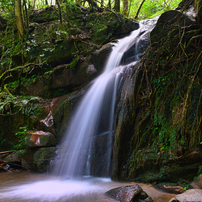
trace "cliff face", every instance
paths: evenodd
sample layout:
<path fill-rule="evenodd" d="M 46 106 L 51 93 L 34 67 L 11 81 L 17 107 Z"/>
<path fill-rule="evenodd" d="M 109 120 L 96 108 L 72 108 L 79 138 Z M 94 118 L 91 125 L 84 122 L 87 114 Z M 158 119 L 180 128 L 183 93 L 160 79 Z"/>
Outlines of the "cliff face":
<path fill-rule="evenodd" d="M 168 11 L 160 17 L 155 28 L 151 33 L 151 45 L 145 53 L 142 59 L 133 69 L 131 75 L 126 75 L 117 104 L 117 110 L 115 124 L 115 137 L 113 161 L 112 178 L 118 180 L 138 180 L 148 182 L 177 181 L 181 178 L 190 181 L 195 176 L 200 173 L 202 162 L 202 146 L 201 137 L 202 123 L 201 110 L 202 104 L 201 100 L 202 96 L 202 70 L 201 66 L 202 60 L 201 22 L 177 11 Z"/>

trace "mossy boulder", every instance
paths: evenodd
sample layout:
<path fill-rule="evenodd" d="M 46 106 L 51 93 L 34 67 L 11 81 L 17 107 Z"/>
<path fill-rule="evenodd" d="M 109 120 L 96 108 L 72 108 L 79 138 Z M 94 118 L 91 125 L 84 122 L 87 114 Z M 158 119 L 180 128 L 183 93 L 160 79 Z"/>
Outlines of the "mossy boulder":
<path fill-rule="evenodd" d="M 57 8 L 55 6 L 52 6 L 48 7 L 44 9 L 37 10 L 32 12 L 29 17 L 30 22 L 34 22 L 41 23 L 53 21 L 59 19 L 59 16 Z"/>
<path fill-rule="evenodd" d="M 54 135 L 49 132 L 39 131 L 28 131 L 28 132 L 25 136 L 25 145 L 29 148 L 39 147 L 43 147 L 56 146 L 56 142 L 57 143 L 55 136 L 54 138 Z"/>
<path fill-rule="evenodd" d="M 45 172 L 49 169 L 50 163 L 51 160 L 55 160 L 54 159 L 56 155 L 56 152 L 57 148 L 55 147 L 43 147 L 45 148 L 40 148 L 34 153 L 33 158 L 33 164 L 35 168 L 36 171 L 39 172 Z"/>
<path fill-rule="evenodd" d="M 107 26 L 103 24 L 97 23 L 97 24 L 93 26 L 92 31 L 92 36 L 91 34 L 92 40 L 93 42 L 99 44 L 103 44 L 104 41 L 105 43 L 107 33 L 108 29 L 107 31 L 108 27 Z"/>

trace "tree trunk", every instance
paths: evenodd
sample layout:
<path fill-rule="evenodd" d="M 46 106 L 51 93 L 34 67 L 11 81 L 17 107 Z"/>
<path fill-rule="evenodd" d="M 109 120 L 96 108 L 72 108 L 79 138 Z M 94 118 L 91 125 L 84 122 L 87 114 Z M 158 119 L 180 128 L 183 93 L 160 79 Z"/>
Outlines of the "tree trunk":
<path fill-rule="evenodd" d="M 131 7 L 132 1 L 133 0 L 130 0 L 130 3 L 127 15 L 127 18 L 129 16 Z"/>
<path fill-rule="evenodd" d="M 35 0 L 33 0 L 33 9 L 35 9 Z"/>
<path fill-rule="evenodd" d="M 127 16 L 128 14 L 128 0 L 123 0 L 123 15 Z"/>
<path fill-rule="evenodd" d="M 137 21 L 139 13 L 145 1 L 146 0 L 142 0 L 141 4 L 140 5 L 136 14 L 135 18 Z"/>
<path fill-rule="evenodd" d="M 111 0 L 109 0 L 108 3 L 108 8 L 111 9 Z"/>
<path fill-rule="evenodd" d="M 115 0 L 114 10 L 117 12 L 120 12 L 120 0 Z"/>
<path fill-rule="evenodd" d="M 21 0 L 15 0 L 15 16 L 17 28 L 20 40 L 23 41 L 23 37 L 24 33 L 23 26 L 22 13 L 21 4 Z"/>
<path fill-rule="evenodd" d="M 56 0 L 56 3 L 58 7 L 59 15 L 60 22 L 61 26 L 61 30 L 64 30 L 63 26 L 63 22 L 61 9 L 59 0 Z"/>

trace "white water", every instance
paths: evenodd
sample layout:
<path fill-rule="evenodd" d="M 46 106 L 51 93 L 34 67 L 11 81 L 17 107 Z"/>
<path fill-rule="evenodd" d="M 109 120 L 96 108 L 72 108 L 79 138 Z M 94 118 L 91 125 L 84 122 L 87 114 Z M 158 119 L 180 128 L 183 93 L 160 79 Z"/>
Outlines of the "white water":
<path fill-rule="evenodd" d="M 103 194 L 109 190 L 117 187 L 135 184 L 136 183 L 120 183 L 114 182 L 109 179 L 103 178 L 82 178 L 79 180 L 61 180 L 58 178 L 51 176 L 39 174 L 29 173 L 15 173 L 11 174 L 7 173 L 0 173 L 0 202 L 82 202 L 116 202 L 115 200 L 107 197 Z M 143 189 L 146 192 L 153 198 L 154 202 L 168 202 L 175 195 L 164 193 L 155 189 L 150 185 L 139 184 Z"/>
<path fill-rule="evenodd" d="M 136 50 L 139 49 L 139 41 L 143 40 L 154 25 L 154 22 L 149 25 L 143 21 L 140 25 L 139 29 L 132 32 L 129 36 L 119 40 L 114 46 L 107 63 L 103 74 L 99 76 L 88 90 L 79 105 L 69 125 L 68 129 L 62 142 L 59 160 L 54 170 L 55 174 L 69 178 L 84 175 L 92 175 L 92 167 L 91 165 L 95 158 L 93 152 L 97 149 L 94 145 L 99 143 L 95 143 L 95 136 L 105 136 L 105 141 L 107 144 L 104 149 L 106 154 L 99 160 L 103 162 L 100 169 L 99 175 L 106 177 L 110 175 L 110 166 L 113 143 L 113 135 L 114 111 L 118 84 L 125 67 L 123 66 L 119 66 L 125 52 L 136 43 Z M 138 50 L 134 51 L 135 60 L 139 60 L 138 53 Z"/>

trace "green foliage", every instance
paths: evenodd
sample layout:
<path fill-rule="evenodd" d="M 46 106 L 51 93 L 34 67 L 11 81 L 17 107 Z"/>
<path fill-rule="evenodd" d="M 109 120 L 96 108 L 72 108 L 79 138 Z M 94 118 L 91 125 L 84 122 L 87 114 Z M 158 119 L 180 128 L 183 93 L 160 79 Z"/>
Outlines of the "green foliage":
<path fill-rule="evenodd" d="M 171 83 L 171 78 L 172 80 L 173 75 L 169 74 L 168 75 L 164 77 L 160 76 L 160 77 L 154 79 L 152 83 L 153 89 L 156 91 L 157 95 L 161 94 L 165 88 L 165 87 Z"/>
<path fill-rule="evenodd" d="M 150 1 L 146 0 L 143 5 L 140 11 L 139 18 L 137 19 L 145 19 L 152 18 L 161 14 L 166 11 L 173 9 L 182 1 L 180 0 L 167 0 L 169 1 L 161 0 L 156 0 Z M 139 6 L 141 2 L 142 1 L 136 0 L 134 1 L 132 1 L 131 4 L 130 14 L 129 16 L 131 17 L 135 16 Z"/>
<path fill-rule="evenodd" d="M 27 126 L 21 127 L 19 127 L 19 131 L 18 132 L 17 131 L 15 135 L 17 136 L 18 140 L 18 144 L 14 146 L 14 149 L 21 150 L 26 148 L 25 143 L 25 135 L 29 129 L 29 128 L 28 124 Z"/>
<path fill-rule="evenodd" d="M 0 9 L 4 10 L 2 11 L 7 11 L 13 9 L 14 5 L 14 0 L 1 0 Z"/>
<path fill-rule="evenodd" d="M 12 142 L 8 139 L 3 137 L 1 133 L 0 136 L 0 151 L 4 151 L 4 148 L 13 148 L 14 146 L 13 142 Z"/>
<path fill-rule="evenodd" d="M 70 64 L 70 69 L 74 69 L 77 64 L 79 60 L 79 56 L 76 56 L 72 61 Z"/>
<path fill-rule="evenodd" d="M 199 166 L 199 168 L 197 174 L 198 175 L 202 174 L 202 166 Z"/>

